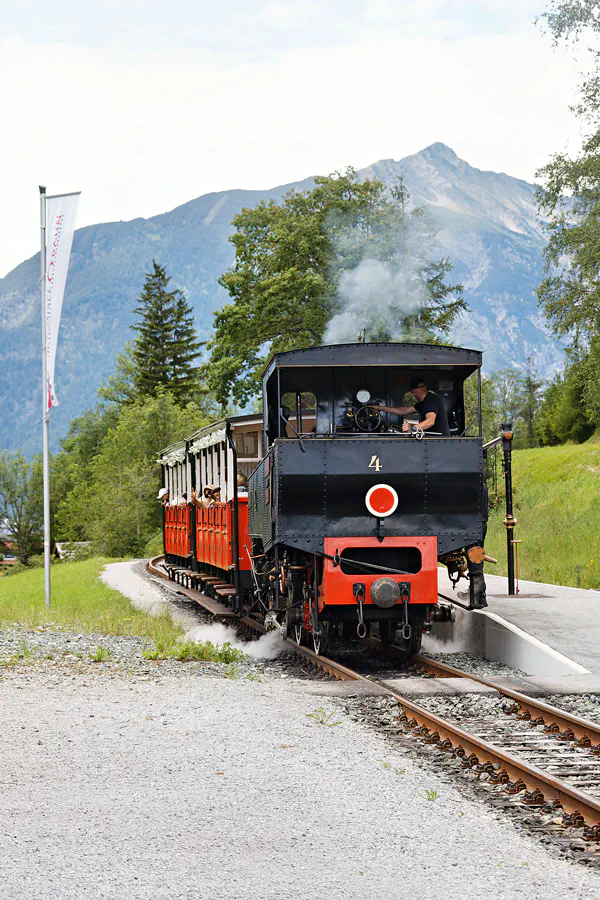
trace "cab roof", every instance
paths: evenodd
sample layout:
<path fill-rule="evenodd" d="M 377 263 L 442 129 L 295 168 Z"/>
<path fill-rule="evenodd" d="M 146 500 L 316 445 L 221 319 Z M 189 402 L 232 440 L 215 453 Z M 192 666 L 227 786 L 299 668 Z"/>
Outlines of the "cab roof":
<path fill-rule="evenodd" d="M 274 354 L 270 359 L 263 373 L 263 378 L 268 378 L 278 368 L 297 367 L 366 366 L 403 366 L 415 368 L 467 366 L 471 372 L 482 365 L 482 351 L 442 345 L 389 342 L 355 343 L 348 344 L 334 344 L 287 351 Z"/>

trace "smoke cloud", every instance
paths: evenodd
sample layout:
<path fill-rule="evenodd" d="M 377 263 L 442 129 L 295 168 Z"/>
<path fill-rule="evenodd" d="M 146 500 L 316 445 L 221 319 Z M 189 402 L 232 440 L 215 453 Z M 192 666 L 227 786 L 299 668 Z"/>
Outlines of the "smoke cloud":
<path fill-rule="evenodd" d="M 326 229 L 335 251 L 332 273 L 338 285 L 333 304 L 335 311 L 326 328 L 323 343 L 355 342 L 361 329 L 365 328 L 369 340 L 419 340 L 423 331 L 416 321 L 420 313 L 433 303 L 427 279 L 431 276 L 430 266 L 438 249 L 433 222 L 423 210 L 406 208 L 406 193 L 400 198 L 392 189 L 378 209 L 369 211 L 364 220 L 348 219 L 332 213 Z"/>
<path fill-rule="evenodd" d="M 354 269 L 343 272 L 340 278 L 336 300 L 340 311 L 332 317 L 327 326 L 324 337 L 324 344 L 354 342 L 361 329 L 366 327 L 369 338 L 373 340 L 397 340 L 406 336 L 410 328 L 406 320 L 416 316 L 427 305 L 428 295 L 421 277 L 421 261 L 409 258 L 398 264 L 392 265 L 373 258 L 363 258 Z"/>

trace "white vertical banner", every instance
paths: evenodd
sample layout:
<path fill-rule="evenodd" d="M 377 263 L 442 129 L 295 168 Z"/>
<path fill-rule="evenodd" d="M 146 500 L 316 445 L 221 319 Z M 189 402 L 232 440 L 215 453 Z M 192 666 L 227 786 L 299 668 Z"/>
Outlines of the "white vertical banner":
<path fill-rule="evenodd" d="M 56 397 L 54 380 L 57 345 L 62 306 L 75 225 L 79 193 L 52 196 L 47 198 L 47 219 L 46 229 L 47 241 L 45 291 L 46 364 L 47 383 L 46 404 L 47 410 L 59 405 Z"/>

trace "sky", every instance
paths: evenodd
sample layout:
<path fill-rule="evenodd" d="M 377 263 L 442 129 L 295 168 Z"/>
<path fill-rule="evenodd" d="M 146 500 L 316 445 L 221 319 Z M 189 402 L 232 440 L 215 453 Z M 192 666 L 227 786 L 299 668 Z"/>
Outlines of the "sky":
<path fill-rule="evenodd" d="M 205 193 L 236 188 L 266 188 L 353 165 L 357 169 L 384 158 L 399 159 L 440 140 L 472 165 L 530 180 L 552 153 L 580 142 L 580 126 L 570 111 L 585 60 L 571 48 L 553 48 L 551 40 L 533 20 L 545 7 L 543 0 L 211 0 L 52 0 L 0 0 L 0 72 L 2 124 L 0 135 L 0 277 L 37 251 L 39 244 L 38 184 L 46 184 L 49 193 L 81 190 L 78 225 L 157 215 Z"/>

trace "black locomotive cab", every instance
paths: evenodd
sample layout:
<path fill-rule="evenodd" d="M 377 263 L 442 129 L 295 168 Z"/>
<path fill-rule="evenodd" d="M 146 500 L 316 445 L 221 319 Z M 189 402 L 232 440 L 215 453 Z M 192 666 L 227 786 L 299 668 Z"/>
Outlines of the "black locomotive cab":
<path fill-rule="evenodd" d="M 256 566 L 257 590 L 264 591 L 263 601 L 278 621 L 285 619 L 289 632 L 300 642 L 311 636 L 316 648 L 345 626 L 366 635 L 371 623 L 378 623 L 380 638 L 391 640 L 397 632 L 409 653 L 419 648 L 421 631 L 431 623 L 437 601 L 437 559 L 457 561 L 471 547 L 482 544 L 484 511 L 483 465 L 480 402 L 468 417 L 465 406 L 465 381 L 473 375 L 476 383 L 472 396 L 479 398 L 481 352 L 446 346 L 391 343 L 359 343 L 318 347 L 276 354 L 263 374 L 264 441 L 265 455 L 249 479 L 249 529 Z M 419 416 L 381 411 L 380 407 L 405 408 L 415 404 L 409 388 L 415 377 L 423 381 L 445 406 L 450 435 L 418 428 Z M 405 417 L 414 428 L 402 430 Z"/>

